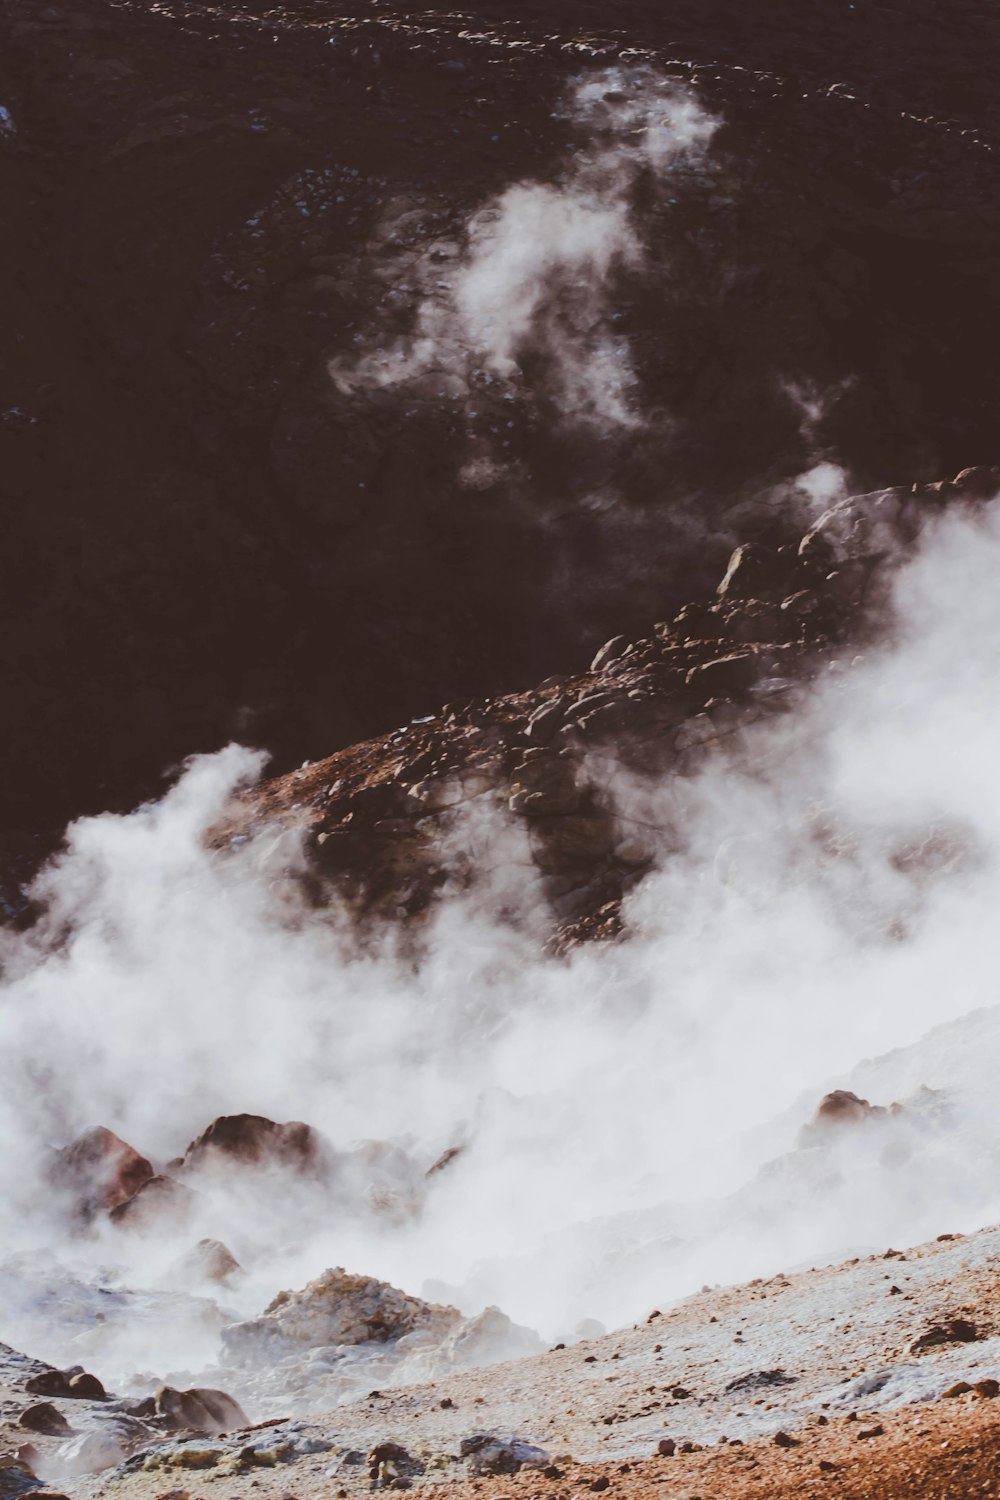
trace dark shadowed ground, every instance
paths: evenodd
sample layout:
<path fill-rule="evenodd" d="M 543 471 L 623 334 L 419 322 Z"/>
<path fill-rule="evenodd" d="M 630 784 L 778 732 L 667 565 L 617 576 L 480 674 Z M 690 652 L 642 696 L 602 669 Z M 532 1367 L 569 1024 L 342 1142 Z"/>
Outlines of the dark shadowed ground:
<path fill-rule="evenodd" d="M 2 792 L 7 861 L 25 869 L 66 817 L 152 795 L 182 757 L 238 737 L 273 750 L 279 770 L 469 695 L 508 691 L 554 671 L 578 670 L 607 635 L 642 630 L 715 583 L 734 540 L 780 537 L 787 518 L 760 498 L 821 456 L 846 464 L 860 487 L 931 480 L 995 458 L 1000 296 L 1000 12 L 988 4 L 755 3 L 482 4 L 459 12 L 362 5 L 0 0 L 0 404 Z M 556 108 L 572 77 L 622 58 L 688 82 L 723 120 L 706 177 L 685 182 L 675 203 L 641 182 L 633 205 L 648 257 L 614 292 L 637 372 L 642 425 L 625 433 L 582 431 L 553 411 L 544 358 L 525 355 L 504 473 L 471 487 L 461 468 L 506 410 L 429 390 L 337 393 L 327 363 L 357 358 L 359 341 L 407 332 L 419 306 L 411 270 L 442 239 L 461 245 L 466 215 L 518 178 L 552 179 L 581 142 Z M 827 397 L 820 420 L 807 431 L 789 387 Z"/>

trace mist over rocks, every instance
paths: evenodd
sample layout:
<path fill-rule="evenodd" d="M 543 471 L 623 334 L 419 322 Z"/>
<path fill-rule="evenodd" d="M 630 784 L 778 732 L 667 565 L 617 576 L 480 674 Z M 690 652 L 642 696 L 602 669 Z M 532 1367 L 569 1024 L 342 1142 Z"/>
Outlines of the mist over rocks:
<path fill-rule="evenodd" d="M 133 1197 L 155 1174 L 151 1164 L 112 1132 L 102 1127 L 94 1127 L 51 1156 L 46 1173 L 55 1188 L 69 1197 L 73 1212 L 86 1221 L 100 1212 L 112 1212 Z"/>
<path fill-rule="evenodd" d="M 269 1363 L 302 1348 L 396 1341 L 417 1331 L 439 1340 L 461 1319 L 457 1310 L 425 1303 L 369 1277 L 348 1275 L 341 1267 L 327 1272 L 298 1292 L 280 1292 L 259 1318 L 227 1329 L 222 1340 L 229 1355 L 240 1363 Z"/>
<path fill-rule="evenodd" d="M 360 917 L 421 916 L 476 872 L 468 851 L 441 836 L 448 813 L 460 819 L 501 799 L 524 827 L 529 855 L 557 930 L 549 940 L 557 951 L 600 927 L 654 862 L 666 830 L 627 813 L 614 797 L 614 777 L 696 776 L 712 755 L 736 751 L 741 733 L 789 714 L 799 691 L 849 648 L 870 648 L 886 625 L 896 573 L 942 516 L 976 509 L 1000 488 L 1000 468 L 979 467 L 950 481 L 844 496 L 815 518 L 797 541 L 737 546 L 713 597 L 684 606 L 649 637 L 608 641 L 587 672 L 543 684 L 537 691 L 450 706 L 401 727 L 386 739 L 367 742 L 254 789 L 218 830 L 217 839 L 241 840 L 254 825 L 277 823 L 307 834 L 320 891 L 331 881 Z"/>
<path fill-rule="evenodd" d="M 213 1121 L 199 1137 L 189 1145 L 182 1158 L 172 1164 L 177 1171 L 209 1171 L 243 1165 L 281 1168 L 294 1172 L 328 1175 L 333 1167 L 333 1148 L 311 1126 L 297 1121 L 280 1124 L 260 1116 L 244 1114 L 222 1117 Z"/>

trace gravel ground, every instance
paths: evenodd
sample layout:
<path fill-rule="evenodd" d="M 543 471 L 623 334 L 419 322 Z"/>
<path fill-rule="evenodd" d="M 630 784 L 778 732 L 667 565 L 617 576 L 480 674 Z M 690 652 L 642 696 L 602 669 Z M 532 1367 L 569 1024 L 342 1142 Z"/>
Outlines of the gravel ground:
<path fill-rule="evenodd" d="M 642 1324 L 564 1349 L 428 1385 L 389 1390 L 307 1421 L 277 1422 L 215 1440 L 175 1441 L 124 1468 L 74 1483 L 74 1496 L 161 1497 L 175 1492 L 275 1497 L 361 1494 L 373 1487 L 366 1456 L 377 1444 L 397 1443 L 409 1456 L 382 1473 L 374 1488 L 402 1480 L 446 1494 L 570 1495 L 594 1487 L 632 1496 L 664 1483 L 675 1500 L 757 1493 L 960 1496 L 995 1494 L 996 1412 L 990 1401 L 1000 1369 L 1000 1342 L 993 1320 L 1000 1280 L 1000 1228 L 965 1237 L 948 1235 L 918 1249 L 886 1251 L 843 1264 L 701 1293 L 672 1308 L 653 1309 Z M 460 1458 L 460 1445 L 480 1433 L 540 1448 L 537 1464 L 514 1475 L 475 1473 L 476 1456 Z"/>

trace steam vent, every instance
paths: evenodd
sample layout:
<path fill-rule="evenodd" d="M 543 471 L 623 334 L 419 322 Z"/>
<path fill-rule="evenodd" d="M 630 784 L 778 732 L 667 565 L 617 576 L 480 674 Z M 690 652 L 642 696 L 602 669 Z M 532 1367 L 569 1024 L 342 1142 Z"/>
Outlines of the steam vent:
<path fill-rule="evenodd" d="M 458 0 L 457 10 L 391 0 L 0 0 L 0 1500 L 355 1500 L 403 1489 L 434 1500 L 1000 1500 L 1000 7 L 991 0 Z"/>

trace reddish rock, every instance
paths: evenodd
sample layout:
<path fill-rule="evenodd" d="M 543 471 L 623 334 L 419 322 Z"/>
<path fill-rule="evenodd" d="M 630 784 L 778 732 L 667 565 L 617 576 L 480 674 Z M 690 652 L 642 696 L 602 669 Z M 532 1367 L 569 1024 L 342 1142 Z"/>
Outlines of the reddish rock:
<path fill-rule="evenodd" d="M 115 1134 L 103 1127 L 95 1127 L 83 1133 L 70 1144 L 55 1154 L 48 1167 L 48 1176 L 53 1185 L 70 1198 L 75 1213 L 85 1219 L 92 1219 L 102 1212 L 108 1212 L 127 1202 L 155 1175 L 151 1163 Z"/>
<path fill-rule="evenodd" d="M 200 1169 L 218 1164 L 264 1167 L 276 1167 L 312 1175 L 324 1175 L 332 1165 L 332 1149 L 324 1137 L 309 1125 L 298 1121 L 279 1124 L 265 1117 L 249 1114 L 218 1117 L 187 1149 L 183 1158 L 183 1169 Z"/>
<path fill-rule="evenodd" d="M 197 1202 L 197 1195 L 191 1189 L 169 1177 L 163 1176 L 153 1176 L 134 1197 L 111 1211 L 110 1218 L 119 1228 L 142 1229 L 151 1227 L 166 1214 L 174 1224 L 192 1214 Z"/>

